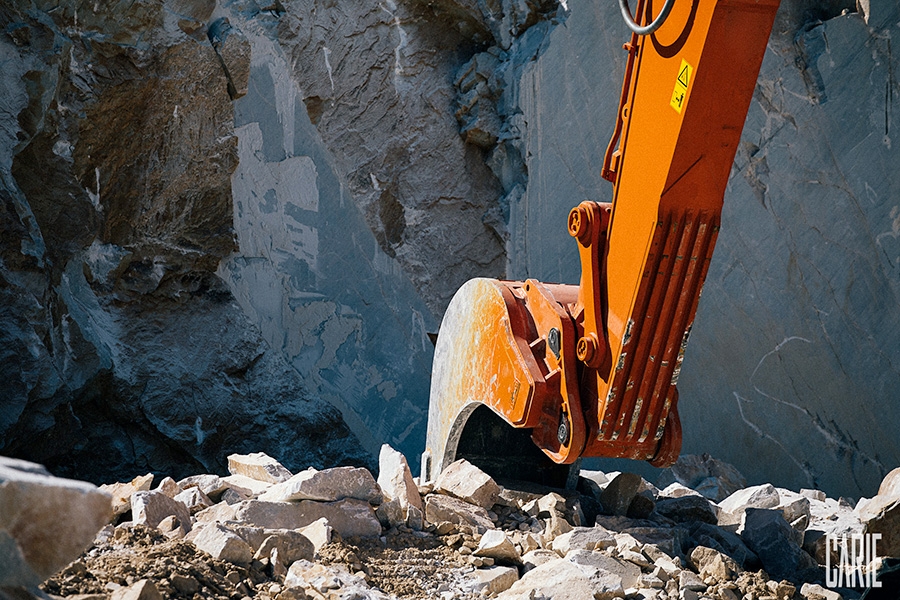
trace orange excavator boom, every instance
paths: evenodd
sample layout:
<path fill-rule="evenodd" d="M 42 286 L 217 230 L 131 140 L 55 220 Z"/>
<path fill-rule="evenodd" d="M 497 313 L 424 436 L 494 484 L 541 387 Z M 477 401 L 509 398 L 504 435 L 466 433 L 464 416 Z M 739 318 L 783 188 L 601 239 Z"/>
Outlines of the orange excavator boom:
<path fill-rule="evenodd" d="M 633 18 L 625 0 L 619 1 L 634 33 L 624 47 L 628 54 L 617 124 L 604 160 L 603 177 L 613 182 L 612 202 L 584 201 L 570 211 L 567 227 L 578 248 L 582 276 L 578 286 L 477 279 L 467 282 L 455 295 L 443 320 L 436 347 L 423 475 L 430 480 L 460 454 L 498 476 L 562 485 L 566 472 L 553 466 L 570 464 L 583 455 L 643 459 L 661 467 L 675 461 L 682 445 L 676 382 L 717 236 L 725 189 L 779 0 L 667 0 L 658 14 L 650 16 L 651 2 L 640 0 Z M 540 450 L 521 449 L 523 443 Z M 542 466 L 543 456 L 553 462 Z"/>

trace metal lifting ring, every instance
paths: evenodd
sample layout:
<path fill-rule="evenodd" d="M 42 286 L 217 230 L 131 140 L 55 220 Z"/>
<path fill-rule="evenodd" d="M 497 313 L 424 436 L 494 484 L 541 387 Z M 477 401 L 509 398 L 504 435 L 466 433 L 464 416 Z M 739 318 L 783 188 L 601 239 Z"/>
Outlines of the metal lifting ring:
<path fill-rule="evenodd" d="M 628 5 L 628 0 L 619 0 L 619 3 L 622 15 L 629 28 L 637 35 L 647 35 L 654 32 L 664 23 L 670 12 L 675 0 L 666 0 L 664 5 L 658 16 L 649 24 L 645 26 L 639 26 L 635 21 Z"/>

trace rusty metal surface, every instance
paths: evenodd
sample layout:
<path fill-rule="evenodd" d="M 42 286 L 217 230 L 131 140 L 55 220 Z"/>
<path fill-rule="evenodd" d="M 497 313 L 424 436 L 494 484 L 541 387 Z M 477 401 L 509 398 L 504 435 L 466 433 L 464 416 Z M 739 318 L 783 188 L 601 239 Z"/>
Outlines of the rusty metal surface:
<path fill-rule="evenodd" d="M 462 286 L 451 301 L 443 319 L 435 350 L 425 454 L 423 458 L 423 474 L 428 480 L 453 459 L 462 429 L 468 417 L 479 403 L 488 405 L 514 424 L 525 424 L 521 416 L 526 413 L 534 392 L 535 385 L 542 385 L 542 381 L 535 382 L 531 373 L 537 370 L 535 365 L 526 364 L 529 359 L 533 360 L 529 352 L 522 353 L 519 340 L 513 336 L 507 302 L 511 300 L 509 290 L 499 281 L 487 279 L 473 279 Z M 509 410 L 502 414 L 496 407 L 502 403 Z"/>

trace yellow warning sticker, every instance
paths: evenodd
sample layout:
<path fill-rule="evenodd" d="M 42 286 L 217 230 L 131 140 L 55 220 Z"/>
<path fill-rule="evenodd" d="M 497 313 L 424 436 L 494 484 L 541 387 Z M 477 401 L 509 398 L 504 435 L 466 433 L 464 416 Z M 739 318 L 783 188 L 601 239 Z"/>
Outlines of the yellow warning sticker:
<path fill-rule="evenodd" d="M 679 114 L 681 114 L 685 104 L 688 89 L 692 80 L 692 76 L 693 68 L 686 60 L 682 59 L 676 80 L 670 104 Z"/>

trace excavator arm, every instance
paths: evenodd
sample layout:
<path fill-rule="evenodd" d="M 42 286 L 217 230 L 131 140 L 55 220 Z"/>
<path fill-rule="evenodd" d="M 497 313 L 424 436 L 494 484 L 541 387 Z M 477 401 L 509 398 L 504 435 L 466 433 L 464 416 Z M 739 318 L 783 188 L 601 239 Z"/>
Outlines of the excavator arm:
<path fill-rule="evenodd" d="M 495 476 L 564 485 L 569 465 L 583 455 L 640 459 L 661 467 L 676 461 L 682 443 L 676 382 L 718 232 L 724 192 L 779 0 L 667 0 L 654 16 L 650 0 L 640 0 L 633 16 L 624 0 L 619 1 L 633 34 L 624 47 L 628 54 L 617 123 L 604 159 L 603 177 L 614 183 L 611 203 L 584 201 L 570 211 L 567 226 L 578 249 L 582 275 L 578 286 L 483 279 L 468 281 L 453 298 L 443 320 L 436 345 L 423 475 L 430 480 L 458 456 L 465 456 Z"/>

